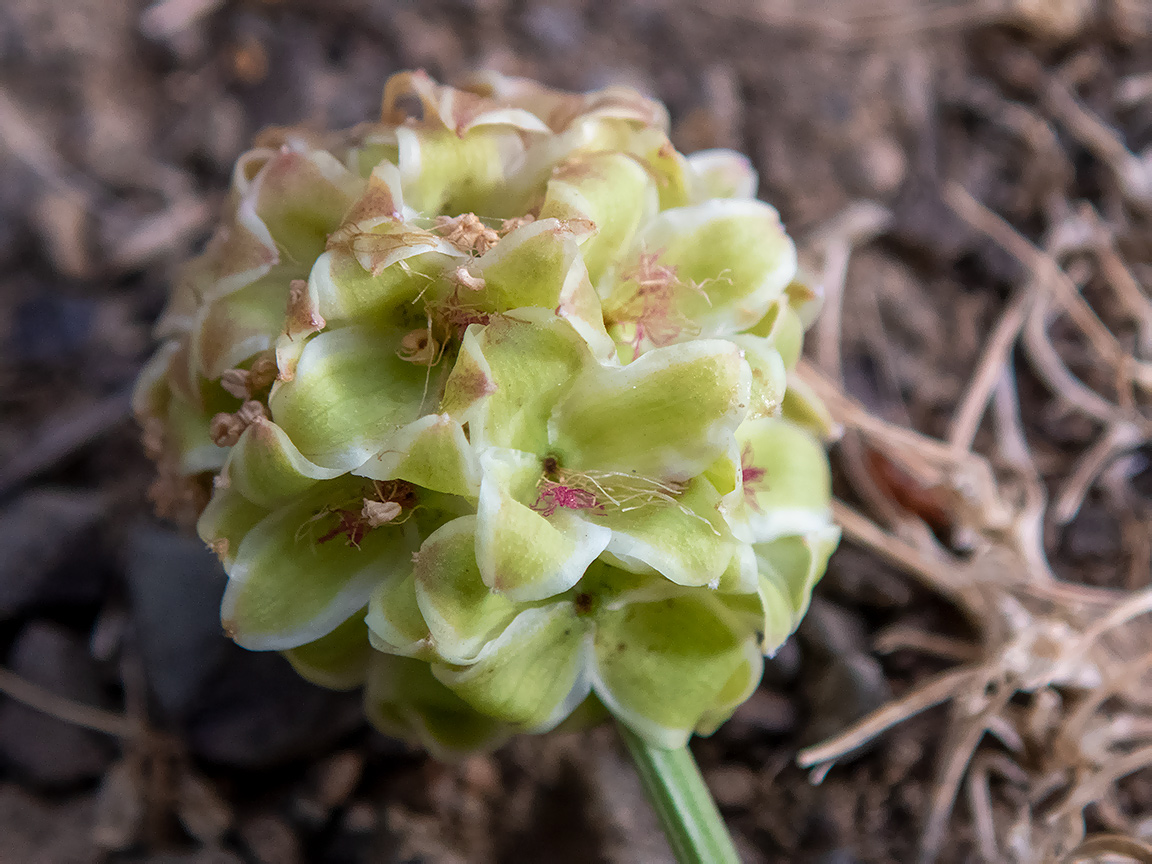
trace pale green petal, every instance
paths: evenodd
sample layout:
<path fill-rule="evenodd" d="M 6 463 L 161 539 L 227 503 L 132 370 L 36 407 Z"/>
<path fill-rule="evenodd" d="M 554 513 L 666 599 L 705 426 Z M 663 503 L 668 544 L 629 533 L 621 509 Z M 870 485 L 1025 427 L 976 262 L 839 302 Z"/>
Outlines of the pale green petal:
<path fill-rule="evenodd" d="M 570 158 L 554 169 L 540 214 L 542 218 L 552 217 L 562 220 L 589 220 L 595 227 L 595 233 L 582 241 L 581 251 L 591 281 L 597 281 L 611 261 L 630 245 L 640 225 L 652 217 L 658 208 L 658 198 L 655 183 L 637 160 L 623 153 L 607 152 L 581 154 Z"/>
<path fill-rule="evenodd" d="M 806 381 L 793 373 L 789 375 L 788 386 L 782 405 L 782 415 L 787 419 L 807 429 L 822 440 L 829 441 L 838 438 L 842 431 L 841 426 L 835 421 L 822 401 Z"/>
<path fill-rule="evenodd" d="M 703 713 L 694 730 L 697 735 L 710 736 L 725 722 L 729 719 L 735 710 L 750 697 L 759 685 L 763 674 L 763 654 L 755 641 L 747 639 L 744 643 L 745 655 L 745 662 L 739 663 L 716 697 L 712 707 Z"/>
<path fill-rule="evenodd" d="M 554 218 L 540 218 L 509 233 L 470 267 L 469 272 L 484 278 L 483 288 L 461 299 L 469 307 L 483 312 L 500 314 L 526 307 L 538 307 L 566 319 L 586 341 L 594 354 L 601 358 L 611 356 L 614 346 L 605 329 L 599 299 L 592 285 L 583 261 L 579 241 L 585 240 L 585 248 L 596 228 L 585 223 L 564 221 Z"/>
<path fill-rule="evenodd" d="M 298 266 L 278 266 L 266 275 L 250 284 L 201 308 L 194 325 L 191 351 L 196 370 L 203 378 L 216 379 L 227 369 L 234 368 L 253 355 L 272 347 L 284 328 L 291 280 L 305 276 L 306 271 Z"/>
<path fill-rule="evenodd" d="M 482 479 L 477 515 L 475 555 L 485 585 L 517 602 L 540 600 L 564 592 L 576 583 L 609 542 L 612 532 L 606 527 L 590 524 L 565 511 L 558 511 L 547 518 L 522 502 L 535 500 L 535 480 L 541 476 L 540 464 L 535 456 L 515 451 L 490 449 L 481 455 Z"/>
<path fill-rule="evenodd" d="M 731 698 L 730 682 L 752 663 L 748 646 L 755 638 L 734 625 L 731 614 L 712 597 L 694 593 L 650 603 L 632 602 L 618 609 L 604 610 L 597 618 L 594 642 L 593 690 L 614 715 L 653 745 L 668 748 L 682 747 L 698 724 Z"/>
<path fill-rule="evenodd" d="M 159 418 L 165 414 L 170 396 L 169 370 L 174 357 L 180 350 L 180 342 L 176 339 L 170 339 L 161 344 L 140 370 L 133 388 L 131 405 L 134 415 L 142 422 L 147 418 Z"/>
<path fill-rule="evenodd" d="M 772 656 L 794 631 L 802 616 L 796 614 L 793 601 L 789 594 L 788 587 L 777 575 L 774 567 L 768 565 L 760 573 L 757 589 L 762 609 L 763 621 L 759 629 L 762 634 L 761 649 L 766 656 Z"/>
<path fill-rule="evenodd" d="M 279 253 L 267 230 L 252 211 L 244 219 L 242 214 L 235 214 L 215 231 L 205 252 L 189 261 L 180 271 L 169 301 L 156 326 L 156 335 L 161 339 L 188 332 L 192 328 L 195 317 L 202 305 L 229 294 L 261 278 L 279 261 Z"/>
<path fill-rule="evenodd" d="M 215 412 L 196 407 L 185 400 L 180 393 L 173 392 L 167 406 L 167 424 L 165 428 L 166 439 L 178 455 L 180 469 L 183 474 L 188 475 L 217 470 L 223 466 L 228 450 L 215 444 L 209 434 L 210 420 Z"/>
<path fill-rule="evenodd" d="M 305 457 L 324 467 L 348 470 L 358 466 L 378 452 L 396 430 L 417 418 L 426 385 L 426 367 L 404 361 L 397 354 L 399 337 L 363 328 L 351 327 L 319 334 L 307 343 L 291 380 L 277 382 L 268 401 L 274 420 L 290 437 Z"/>
<path fill-rule="evenodd" d="M 338 469 L 325 469 L 304 458 L 285 432 L 273 422 L 258 417 L 243 433 L 230 452 L 222 473 L 235 490 L 253 502 L 271 510 L 308 491 L 319 481 L 336 478 L 342 472 Z"/>
<path fill-rule="evenodd" d="M 748 414 L 749 418 L 775 416 L 781 412 L 787 385 L 787 373 L 784 360 L 769 339 L 749 334 L 737 334 L 730 339 L 740 347 L 750 368 L 752 377 L 750 409 Z"/>
<path fill-rule="evenodd" d="M 624 569 L 641 573 L 655 571 L 678 585 L 716 587 L 727 570 L 737 545 L 717 509 L 721 497 L 705 479 L 697 478 L 671 501 L 655 498 L 647 501 L 635 500 L 621 509 L 609 506 L 604 512 L 586 511 L 583 517 L 597 525 L 611 528 L 611 538 L 606 548 L 610 560 Z"/>
<path fill-rule="evenodd" d="M 588 236 L 591 229 L 580 226 L 573 228 L 566 227 L 559 220 L 542 218 L 515 229 L 477 260 L 473 268 L 485 280 L 485 287 L 475 293 L 476 303 L 485 311 L 499 313 L 530 306 L 553 309 L 557 306 L 569 281 L 577 281 L 580 277 L 578 236 Z"/>
<path fill-rule="evenodd" d="M 419 607 L 414 574 L 410 572 L 404 577 L 397 576 L 383 580 L 372 592 L 366 619 L 371 646 L 377 651 L 425 660 L 432 660 L 436 655 L 428 625 Z"/>
<path fill-rule="evenodd" d="M 479 492 L 480 476 L 476 455 L 460 424 L 447 414 L 430 414 L 402 428 L 388 442 L 385 448 L 373 458 L 369 459 L 352 473 L 378 480 L 400 479 L 442 493 L 474 498 Z"/>
<path fill-rule="evenodd" d="M 565 470 L 629 472 L 648 479 L 685 480 L 698 474 L 728 449 L 730 436 L 746 414 L 750 395 L 750 372 L 734 343 L 718 340 L 700 340 L 650 351 L 626 367 L 596 366 L 584 371 L 554 411 L 549 422 L 549 439 Z"/>
<path fill-rule="evenodd" d="M 308 292 L 317 314 L 329 324 L 377 319 L 404 314 L 403 305 L 412 303 L 433 284 L 440 273 L 456 259 L 443 249 L 441 241 L 418 239 L 406 244 L 398 242 L 390 249 L 383 248 L 390 235 L 374 233 L 353 238 L 349 247 L 338 247 L 326 252 L 317 259 L 308 276 Z M 375 254 L 384 265 L 374 274 L 372 265 Z M 352 249 L 359 246 L 358 256 Z M 415 307 L 422 316 L 423 308 Z"/>
<path fill-rule="evenodd" d="M 522 729 L 540 731 L 555 726 L 583 700 L 589 691 L 587 652 L 585 645 L 589 622 L 577 616 L 570 603 L 559 603 L 545 607 L 526 609 L 495 639 L 488 642 L 474 663 L 466 666 L 435 665 L 432 670 L 438 679 L 479 711 Z"/>
<path fill-rule="evenodd" d="M 755 198 L 758 181 L 757 174 L 749 158 L 738 152 L 726 149 L 711 149 L 692 153 L 686 159 L 694 178 L 693 189 L 693 204 L 714 198 Z"/>
<path fill-rule="evenodd" d="M 237 643 L 252 650 L 281 650 L 300 646 L 324 636 L 366 604 L 376 583 L 408 565 L 412 549 L 401 527 L 389 525 L 366 531 L 356 547 L 340 534 L 320 542 L 339 515 L 317 507 L 314 501 L 304 501 L 287 506 L 265 518 L 245 536 L 231 565 L 221 613 L 225 628 Z"/>
<path fill-rule="evenodd" d="M 784 537 L 768 543 L 756 543 L 754 547 L 762 578 L 771 579 L 788 601 L 792 618 L 792 629 L 796 626 L 807 610 L 813 588 L 825 572 L 828 560 L 839 542 L 840 532 L 834 525 L 828 524 L 803 536 Z"/>
<path fill-rule="evenodd" d="M 797 313 L 802 326 L 805 330 L 813 324 L 823 305 L 824 293 L 823 287 L 813 274 L 803 268 L 799 268 L 793 279 L 786 287 L 785 294 L 792 309 Z"/>
<path fill-rule="evenodd" d="M 266 508 L 254 503 L 239 493 L 235 488 L 225 485 L 214 488 L 212 496 L 207 505 L 198 518 L 196 529 L 200 539 L 210 546 L 224 565 L 230 567 L 235 558 L 243 539 L 251 529 L 269 515 L 270 511 Z"/>
<path fill-rule="evenodd" d="M 368 173 L 367 182 L 360 196 L 350 208 L 345 212 L 341 227 L 353 227 L 358 230 L 368 230 L 379 225 L 400 220 L 405 210 L 401 178 L 399 170 L 393 161 L 377 159 Z"/>
<path fill-rule="evenodd" d="M 728 446 L 704 472 L 702 476 L 710 482 L 722 496 L 726 496 L 741 485 L 741 460 L 739 447 L 734 436 L 729 439 Z"/>
<path fill-rule="evenodd" d="M 826 525 L 830 519 L 831 481 L 827 459 L 819 442 L 803 428 L 787 420 L 774 418 L 760 418 L 744 422 L 736 432 L 736 439 L 741 449 L 742 467 L 742 487 L 726 497 L 724 509 L 731 519 L 735 532 L 750 542 L 762 542 L 788 535 L 805 533 Z"/>
<path fill-rule="evenodd" d="M 788 302 L 786 297 L 781 297 L 771 305 L 762 320 L 748 330 L 750 334 L 766 338 L 780 354 L 786 368 L 789 372 L 794 369 L 801 355 L 804 333 L 804 326 L 799 315 Z"/>
<path fill-rule="evenodd" d="M 639 232 L 631 252 L 598 285 L 607 319 L 619 323 L 639 321 L 653 332 L 681 320 L 682 336 L 670 333 L 663 339 L 730 335 L 757 324 L 790 282 L 796 269 L 795 247 L 781 226 L 775 209 L 757 200 L 717 199 L 695 205 L 663 211 Z M 658 282 L 664 293 L 653 294 L 654 288 L 643 286 L 639 273 L 655 274 L 657 265 L 665 275 Z M 665 297 L 661 305 L 643 301 L 650 297 Z"/>
<path fill-rule="evenodd" d="M 470 440 L 476 446 L 483 448 L 483 419 L 487 413 L 488 398 L 497 391 L 497 386 L 492 370 L 484 354 L 484 328 L 474 323 L 467 328 L 463 337 L 456 360 L 446 382 L 440 405 L 440 411 L 460 421 L 476 427 L 477 431 L 472 433 Z"/>
<path fill-rule="evenodd" d="M 374 652 L 370 660 L 365 695 L 365 713 L 374 726 L 385 734 L 415 742 L 441 758 L 458 757 L 479 749 L 494 748 L 508 739 L 512 732 L 506 725 L 477 711 L 433 677 L 431 667 L 426 662 Z"/>
<path fill-rule="evenodd" d="M 446 383 L 441 409 L 459 421 L 468 423 L 471 443 L 480 452 L 489 447 L 509 448 L 542 454 L 548 447 L 547 421 L 555 404 L 571 385 L 576 373 L 591 361 L 586 345 L 566 321 L 550 316 L 538 321 L 495 318 L 485 327 L 473 326 L 466 332 L 458 361 Z"/>
<path fill-rule="evenodd" d="M 454 131 L 401 127 L 396 130 L 399 165 L 405 200 L 416 210 L 424 214 L 472 212 L 498 218 L 510 218 L 522 214 L 527 208 L 528 201 L 507 195 L 504 182 L 512 164 L 520 158 L 524 147 L 519 131 L 503 127 L 481 127 L 461 136 Z"/>
<path fill-rule="evenodd" d="M 437 121 L 446 129 L 463 138 L 470 130 L 485 126 L 511 126 L 522 132 L 535 133 L 547 133 L 550 129 L 541 119 L 523 106 L 506 99 L 494 100 L 486 98 L 493 83 L 503 80 L 499 73 L 487 73 L 485 84 L 475 81 L 456 86 L 440 85 L 423 70 L 399 72 L 390 77 L 386 85 L 382 109 L 382 118 L 389 123 L 434 127 Z M 414 97 L 422 103 L 422 115 L 420 124 L 412 124 L 409 119 L 411 115 L 404 102 Z"/>
<path fill-rule="evenodd" d="M 416 557 L 414 590 L 416 602 L 431 635 L 432 644 L 440 659 L 453 663 L 472 662 L 485 644 L 508 624 L 516 614 L 516 606 L 511 600 L 490 590 L 481 577 L 476 558 L 476 517 L 466 516 L 447 523 L 427 538 Z"/>
<path fill-rule="evenodd" d="M 717 591 L 726 594 L 739 595 L 756 594 L 758 590 L 759 577 L 758 564 L 752 544 L 737 541 L 735 550 L 724 573 L 720 576 Z"/>
<path fill-rule="evenodd" d="M 337 227 L 353 200 L 363 187 L 363 182 L 328 153 L 316 150 L 307 152 L 302 148 L 284 147 L 266 162 L 249 186 L 239 208 L 242 220 L 249 208 L 265 227 L 284 260 L 299 262 L 314 260 L 324 249 L 328 237 Z"/>
<path fill-rule="evenodd" d="M 335 690 L 351 690 L 364 683 L 371 649 L 368 640 L 368 634 L 364 619 L 365 610 L 361 610 L 324 637 L 304 645 L 284 651 L 284 655 L 298 673 L 313 684 Z"/>
<path fill-rule="evenodd" d="M 686 157 L 676 149 L 661 128 L 644 128 L 632 131 L 617 149 L 624 149 L 636 156 L 655 179 L 659 194 L 660 210 L 682 207 L 690 203 L 692 196 L 693 176 Z"/>

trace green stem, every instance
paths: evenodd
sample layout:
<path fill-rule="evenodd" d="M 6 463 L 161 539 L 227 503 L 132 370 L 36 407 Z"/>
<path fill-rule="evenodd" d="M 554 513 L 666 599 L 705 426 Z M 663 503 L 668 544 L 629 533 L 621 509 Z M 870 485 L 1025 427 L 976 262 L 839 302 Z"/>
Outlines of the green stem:
<path fill-rule="evenodd" d="M 740 860 L 714 801 L 687 746 L 669 750 L 650 745 L 623 724 L 617 723 L 618 729 L 628 748 L 648 797 L 652 804 L 679 864 L 740 864 Z"/>

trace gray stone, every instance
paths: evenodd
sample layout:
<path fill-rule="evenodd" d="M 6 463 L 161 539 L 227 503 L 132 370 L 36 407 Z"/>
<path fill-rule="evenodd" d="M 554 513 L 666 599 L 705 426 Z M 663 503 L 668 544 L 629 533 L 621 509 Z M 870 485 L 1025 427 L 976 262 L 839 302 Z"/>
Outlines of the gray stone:
<path fill-rule="evenodd" d="M 0 751 L 5 761 L 34 784 L 44 787 L 67 787 L 101 775 L 112 756 L 112 745 L 107 737 L 53 717 L 12 700 L 0 701 Z M 7 662 L 14 673 L 54 694 L 85 705 L 104 706 L 99 669 L 87 652 L 84 640 L 60 626 L 45 622 L 33 622 L 20 631 Z"/>
<path fill-rule="evenodd" d="M 219 608 L 226 578 L 219 562 L 199 539 L 148 523 L 139 523 L 131 533 L 126 554 L 126 570 L 135 626 L 149 683 L 162 709 L 175 719 L 185 717 L 206 681 L 222 660 L 229 645 L 220 625 Z"/>
<path fill-rule="evenodd" d="M 738 706 L 733 715 L 723 727 L 725 736 L 731 739 L 741 741 L 752 741 L 768 736 L 779 736 L 788 734 L 796 728 L 798 721 L 798 713 L 791 697 L 761 685 L 745 702 Z"/>
<path fill-rule="evenodd" d="M 4 553 L 0 558 L 0 619 L 13 617 L 39 604 L 90 601 L 98 598 L 103 580 L 98 567 L 92 566 L 96 556 L 76 554 L 96 542 L 96 527 L 107 511 L 104 495 L 93 492 L 46 488 L 28 492 L 0 510 L 0 537 L 5 538 Z M 75 559 L 75 566 L 67 567 L 71 559 Z"/>
<path fill-rule="evenodd" d="M 219 563 L 200 540 L 146 522 L 133 529 L 125 558 L 135 624 L 150 685 L 162 709 L 185 729 L 194 754 L 216 763 L 244 767 L 265 767 L 317 752 L 363 722 L 359 693 L 333 693 L 305 682 L 279 654 L 244 651 L 224 636 L 219 619 L 219 604 L 227 580 Z"/>
<path fill-rule="evenodd" d="M 70 796 L 65 800 L 51 803 L 14 784 L 0 784 L 0 860 L 6 864 L 96 864 L 104 859 L 103 853 L 93 845 L 90 838 L 94 809 L 92 796 Z"/>
<path fill-rule="evenodd" d="M 804 677 L 803 691 L 809 705 L 810 719 L 804 730 L 803 741 L 806 745 L 817 743 L 842 731 L 856 721 L 890 701 L 893 695 L 880 663 L 873 656 L 862 654 L 849 654 L 835 659 Z"/>
<path fill-rule="evenodd" d="M 333 692 L 315 686 L 302 679 L 281 655 L 268 652 L 250 652 L 229 643 L 224 658 L 206 684 L 186 720 L 188 740 L 195 754 L 216 763 L 249 768 L 267 767 L 320 752 L 363 723 L 361 696 L 358 692 Z"/>
<path fill-rule="evenodd" d="M 808 612 L 798 628 L 798 635 L 808 649 L 822 658 L 833 658 L 866 652 L 868 648 L 867 631 L 861 619 L 850 610 L 817 596 L 813 598 Z"/>

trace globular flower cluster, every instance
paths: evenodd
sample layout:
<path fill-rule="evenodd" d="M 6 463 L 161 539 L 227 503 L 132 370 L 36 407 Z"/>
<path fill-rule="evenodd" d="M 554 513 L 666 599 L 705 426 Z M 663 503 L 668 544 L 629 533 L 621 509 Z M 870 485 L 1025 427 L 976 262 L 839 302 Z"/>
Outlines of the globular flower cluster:
<path fill-rule="evenodd" d="M 221 610 L 225 629 L 242 647 L 280 651 L 310 680 L 338 689 L 364 686 L 366 713 L 380 728 L 443 752 L 462 752 L 606 709 L 655 745 L 674 747 L 716 728 L 757 686 L 763 661 L 793 630 L 839 536 L 830 519 L 828 468 L 817 434 L 822 409 L 790 376 L 818 297 L 796 277 L 795 250 L 772 207 L 754 199 L 756 177 L 746 158 L 726 150 L 680 155 L 669 142 L 664 108 L 625 88 L 573 95 L 490 73 L 451 89 L 418 72 L 395 75 L 386 85 L 381 121 L 329 136 L 290 128 L 266 132 L 236 166 L 225 216 L 205 252 L 188 266 L 158 327 L 163 345 L 140 378 L 135 406 L 161 473 L 154 494 L 162 510 L 196 514 L 199 534 L 217 553 L 230 578 Z"/>

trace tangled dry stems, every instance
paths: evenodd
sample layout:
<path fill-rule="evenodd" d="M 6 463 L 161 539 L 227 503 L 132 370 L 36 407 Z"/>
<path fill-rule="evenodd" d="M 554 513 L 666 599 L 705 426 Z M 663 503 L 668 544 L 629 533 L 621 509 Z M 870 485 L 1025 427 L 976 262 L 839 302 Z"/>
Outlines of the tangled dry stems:
<path fill-rule="evenodd" d="M 1152 592 L 1149 581 L 1148 526 L 1134 514 L 1126 531 L 1136 552 L 1126 578 L 1115 579 L 1133 590 L 1096 588 L 1059 579 L 1050 565 L 1043 532 L 1071 522 L 1094 487 L 1131 509 L 1128 454 L 1152 440 L 1149 357 L 1152 304 L 1121 253 L 1116 230 L 1088 205 L 1053 207 L 1043 242 L 1036 246 L 954 183 L 943 194 L 953 211 L 1020 261 L 1028 275 L 998 315 L 943 441 L 878 418 L 846 394 L 842 383 L 840 314 L 849 254 L 884 230 L 890 216 L 872 203 L 856 204 L 818 236 L 809 250 L 823 265 L 828 312 L 817 326 L 816 364 L 801 364 L 800 375 L 826 402 L 841 431 L 839 462 L 862 506 L 836 502 L 837 518 L 848 539 L 872 550 L 955 604 L 979 636 L 972 644 L 902 626 L 880 634 L 878 650 L 910 649 L 957 662 L 829 740 L 800 752 L 799 761 L 818 783 L 835 762 L 891 727 L 930 707 L 948 702 L 948 724 L 939 746 L 936 776 L 922 835 L 921 861 L 937 859 L 959 795 L 965 795 L 981 857 L 993 863 L 1152 859 L 1152 846 L 1137 838 L 1138 824 L 1118 803 L 1117 781 L 1152 764 Z M 1058 413 L 1086 418 L 1099 432 L 1050 491 L 1025 430 L 1014 358 L 1019 354 L 1044 386 Z M 1054 121 L 1108 166 L 1134 221 L 1147 217 L 1151 172 L 1055 78 L 1046 89 L 1045 108 Z M 1055 141 L 1047 122 L 1020 105 L 996 117 L 1037 150 Z M 1085 838 L 1087 809 L 1113 832 Z M 1080 290 L 1091 280 L 1107 288 L 1093 304 Z M 872 339 L 869 348 L 882 356 L 888 348 Z"/>

